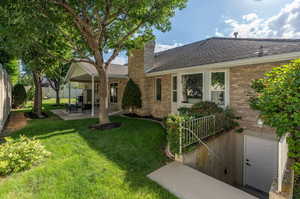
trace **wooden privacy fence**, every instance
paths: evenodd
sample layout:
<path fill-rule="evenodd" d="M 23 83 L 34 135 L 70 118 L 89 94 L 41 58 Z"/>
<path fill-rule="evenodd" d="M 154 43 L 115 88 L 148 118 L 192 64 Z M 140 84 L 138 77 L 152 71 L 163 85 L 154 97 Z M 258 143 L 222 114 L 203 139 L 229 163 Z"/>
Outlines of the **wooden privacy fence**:
<path fill-rule="evenodd" d="M 9 77 L 7 73 L 0 63 L 0 133 L 2 132 L 3 128 L 8 117 L 11 109 L 11 105 L 12 99 L 11 93 L 12 89 L 11 84 L 9 80 Z"/>

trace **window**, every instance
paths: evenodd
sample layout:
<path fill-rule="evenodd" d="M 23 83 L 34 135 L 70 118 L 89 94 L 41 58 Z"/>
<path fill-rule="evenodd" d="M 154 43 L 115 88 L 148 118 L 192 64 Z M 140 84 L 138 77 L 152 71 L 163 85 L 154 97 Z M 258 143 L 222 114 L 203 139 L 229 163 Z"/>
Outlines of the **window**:
<path fill-rule="evenodd" d="M 201 73 L 197 74 L 183 75 L 182 78 L 182 83 L 183 91 L 182 89 L 183 99 L 183 103 L 187 103 L 194 104 L 199 102 L 203 100 L 203 74 Z"/>
<path fill-rule="evenodd" d="M 161 101 L 162 97 L 161 83 L 161 79 L 160 78 L 156 78 L 158 79 L 155 79 L 155 97 L 157 101 Z"/>
<path fill-rule="evenodd" d="M 211 80 L 210 91 L 211 101 L 214 102 L 219 105 L 225 105 L 225 72 L 212 72 L 211 75 Z"/>
<path fill-rule="evenodd" d="M 111 83 L 110 86 L 110 102 L 113 103 L 118 103 L 118 83 Z"/>
<path fill-rule="evenodd" d="M 178 99 L 176 98 L 178 98 L 177 91 L 177 76 L 173 76 L 172 79 L 172 100 L 175 104 L 176 103 Z"/>

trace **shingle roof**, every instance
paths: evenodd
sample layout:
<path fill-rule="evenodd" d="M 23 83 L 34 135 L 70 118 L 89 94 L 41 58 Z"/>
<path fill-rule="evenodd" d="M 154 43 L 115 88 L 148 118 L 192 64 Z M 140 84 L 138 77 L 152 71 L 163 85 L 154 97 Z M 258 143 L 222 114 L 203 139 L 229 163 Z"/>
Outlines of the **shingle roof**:
<path fill-rule="evenodd" d="M 155 61 L 154 68 L 147 73 L 149 73 L 195 66 L 199 66 L 204 65 L 229 61 L 240 60 L 240 59 L 251 58 L 262 56 L 275 55 L 294 52 L 300 52 L 300 39 L 265 39 L 243 38 L 228 38 L 214 37 L 205 40 L 193 43 L 161 52 L 155 54 Z"/>
<path fill-rule="evenodd" d="M 108 69 L 108 74 L 114 76 L 127 76 L 128 74 L 128 66 L 116 64 L 111 64 L 111 65 Z M 84 62 L 82 62 L 76 63 L 85 69 L 85 71 L 91 75 L 99 76 L 98 75 L 98 73 L 95 67 L 91 64 Z"/>

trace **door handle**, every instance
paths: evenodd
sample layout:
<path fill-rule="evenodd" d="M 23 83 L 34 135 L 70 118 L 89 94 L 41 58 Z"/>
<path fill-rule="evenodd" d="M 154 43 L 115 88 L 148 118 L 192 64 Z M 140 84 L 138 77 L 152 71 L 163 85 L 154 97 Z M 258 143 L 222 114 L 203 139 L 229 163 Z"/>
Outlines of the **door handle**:
<path fill-rule="evenodd" d="M 251 166 L 251 164 L 247 162 L 246 164 L 247 166 Z"/>

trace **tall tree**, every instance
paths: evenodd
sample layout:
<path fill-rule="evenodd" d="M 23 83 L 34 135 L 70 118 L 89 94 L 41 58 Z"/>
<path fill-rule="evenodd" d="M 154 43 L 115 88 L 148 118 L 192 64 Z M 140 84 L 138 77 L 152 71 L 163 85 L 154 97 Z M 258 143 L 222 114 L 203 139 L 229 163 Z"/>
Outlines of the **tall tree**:
<path fill-rule="evenodd" d="M 70 63 L 63 63 L 59 62 L 58 64 L 54 64 L 52 67 L 47 69 L 46 73 L 45 73 L 48 80 L 51 88 L 55 91 L 56 95 L 56 103 L 57 105 L 60 104 L 60 93 L 61 85 L 65 82 L 63 82 L 68 70 L 70 66 Z"/>
<path fill-rule="evenodd" d="M 62 62 L 69 61 L 68 59 L 71 53 L 71 49 L 66 41 L 64 36 L 58 30 L 56 25 L 48 20 L 46 20 L 42 13 L 38 11 L 32 6 L 28 2 L 4 0 L 0 2 L 0 40 L 5 40 L 5 49 L 21 59 L 26 67 L 26 69 L 32 73 L 35 89 L 35 93 L 33 111 L 38 117 L 42 117 L 42 93 L 41 84 L 43 73 L 57 63 L 58 60 Z"/>
<path fill-rule="evenodd" d="M 63 32 L 70 41 L 78 57 L 80 61 L 86 62 L 92 64 L 98 72 L 100 78 L 99 89 L 100 107 L 99 120 L 100 124 L 110 123 L 108 115 L 108 69 L 114 59 L 118 56 L 121 51 L 142 47 L 145 42 L 154 39 L 153 31 L 156 29 L 164 32 L 170 30 L 171 26 L 170 18 L 174 15 L 176 10 L 184 8 L 187 0 L 89 0 L 83 1 L 61 0 L 43 0 L 41 5 L 41 0 L 34 0 L 37 11 L 43 12 L 48 19 L 59 25 Z M 108 58 L 104 60 L 104 56 L 110 52 Z"/>
<path fill-rule="evenodd" d="M 11 5 L 17 15 L 16 20 L 21 20 L 28 26 L 30 23 L 34 28 L 30 27 L 25 28 L 29 35 L 38 32 L 39 36 L 51 31 L 55 31 L 51 34 L 60 34 L 64 35 L 64 39 L 67 39 L 66 46 L 69 45 L 75 50 L 76 60 L 92 64 L 98 72 L 100 78 L 99 89 L 100 107 L 99 120 L 100 124 L 110 123 L 108 115 L 108 69 L 114 59 L 118 56 L 121 51 L 129 51 L 132 49 L 141 47 L 147 41 L 154 39 L 153 31 L 156 29 L 162 31 L 169 31 L 171 27 L 170 17 L 174 16 L 176 10 L 184 8 L 186 4 L 187 0 L 84 0 L 75 1 L 71 0 L 2 0 Z M 108 54 L 110 56 L 106 59 L 103 57 Z M 31 20 L 24 21 L 24 17 Z M 40 26 L 36 29 L 36 24 Z M 49 28 L 44 26 L 49 24 Z M 12 17 L 7 20 L 15 19 Z"/>
<path fill-rule="evenodd" d="M 20 73 L 19 64 L 20 63 L 18 59 L 4 50 L 3 47 L 4 47 L 2 43 L 2 46 L 0 46 L 0 64 L 2 64 L 4 68 L 5 68 L 9 75 L 11 81 L 13 85 L 17 83 L 19 76 Z"/>

